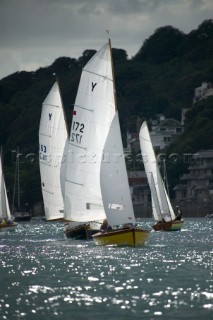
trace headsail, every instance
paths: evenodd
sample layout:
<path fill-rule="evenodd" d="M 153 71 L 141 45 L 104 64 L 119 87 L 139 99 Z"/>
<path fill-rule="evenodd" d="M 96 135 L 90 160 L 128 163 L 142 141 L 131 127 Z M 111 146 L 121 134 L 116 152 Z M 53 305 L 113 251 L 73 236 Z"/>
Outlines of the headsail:
<path fill-rule="evenodd" d="M 105 209 L 108 221 L 111 226 L 116 225 L 128 223 L 135 223 L 135 219 L 131 197 L 127 174 L 122 142 L 121 134 L 118 116 L 118 112 L 116 112 L 112 122 L 108 136 L 105 144 L 104 151 L 105 161 L 102 162 L 101 171 L 101 186 L 104 204 Z"/>

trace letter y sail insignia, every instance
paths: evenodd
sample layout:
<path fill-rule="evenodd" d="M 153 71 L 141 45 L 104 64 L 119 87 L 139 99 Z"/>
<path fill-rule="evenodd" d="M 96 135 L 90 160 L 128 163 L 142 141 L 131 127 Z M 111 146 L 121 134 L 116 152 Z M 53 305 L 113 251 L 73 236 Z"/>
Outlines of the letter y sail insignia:
<path fill-rule="evenodd" d="M 94 89 L 97 84 L 98 83 L 93 83 L 92 81 L 92 93 Z"/>

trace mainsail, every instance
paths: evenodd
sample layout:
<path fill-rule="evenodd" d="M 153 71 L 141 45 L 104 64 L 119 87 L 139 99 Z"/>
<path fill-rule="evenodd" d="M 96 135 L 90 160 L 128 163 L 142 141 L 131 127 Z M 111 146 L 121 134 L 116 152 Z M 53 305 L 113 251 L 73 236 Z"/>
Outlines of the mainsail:
<path fill-rule="evenodd" d="M 0 154 L 0 219 L 11 219 L 11 215 L 9 207 L 8 199 L 6 189 L 4 177 L 2 165 L 2 159 Z"/>
<path fill-rule="evenodd" d="M 58 84 L 56 81 L 42 105 L 42 109 L 39 132 L 39 158 L 41 181 L 44 204 L 45 215 L 47 220 L 52 220 L 64 218 L 64 204 L 62 192 L 63 188 L 63 175 L 62 171 L 66 164 L 65 151 L 66 142 L 68 138 L 66 124 L 62 102 Z"/>
<path fill-rule="evenodd" d="M 164 219 L 169 220 L 175 220 L 175 214 L 171 205 L 170 200 L 167 193 L 161 176 L 156 158 L 151 140 L 149 132 L 146 121 L 144 121 L 141 126 L 140 133 L 139 133 L 141 152 L 144 165 L 147 177 L 151 192 L 152 198 L 152 204 L 154 204 L 153 194 L 156 190 L 157 197 L 159 204 L 160 211 L 161 212 L 157 211 L 156 205 L 153 205 L 154 209 L 153 212 L 153 216 L 156 221 Z M 155 187 L 155 190 L 152 189 Z"/>
<path fill-rule="evenodd" d="M 114 106 L 113 88 L 110 50 L 108 42 L 103 48 L 98 51 L 83 69 L 73 112 L 73 117 L 69 143 L 68 152 L 68 158 L 66 179 L 65 186 L 65 219 L 71 221 L 86 222 L 104 219 L 106 216 L 103 204 L 100 180 L 101 164 L 103 157 L 104 147 L 110 128 L 115 113 Z"/>

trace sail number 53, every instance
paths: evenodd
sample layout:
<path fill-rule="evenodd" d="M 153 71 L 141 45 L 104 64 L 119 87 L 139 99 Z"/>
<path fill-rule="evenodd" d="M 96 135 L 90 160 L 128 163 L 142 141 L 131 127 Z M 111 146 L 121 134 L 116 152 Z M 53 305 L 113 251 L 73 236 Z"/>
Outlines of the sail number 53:
<path fill-rule="evenodd" d="M 72 126 L 71 140 L 72 142 L 76 142 L 77 144 L 81 144 L 82 137 L 84 130 L 84 124 L 82 123 L 76 122 L 78 121 L 73 121 Z"/>

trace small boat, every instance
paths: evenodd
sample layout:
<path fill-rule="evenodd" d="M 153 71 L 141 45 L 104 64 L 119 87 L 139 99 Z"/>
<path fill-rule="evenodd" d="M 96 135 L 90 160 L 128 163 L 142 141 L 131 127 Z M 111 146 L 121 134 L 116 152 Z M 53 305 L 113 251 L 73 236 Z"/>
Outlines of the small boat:
<path fill-rule="evenodd" d="M 172 207 L 171 203 L 162 178 L 160 172 L 155 154 L 151 140 L 148 128 L 146 121 L 144 121 L 141 126 L 139 135 L 141 151 L 142 157 L 147 178 L 151 192 L 152 209 L 152 213 L 155 223 L 152 228 L 156 231 L 177 231 L 182 229 L 184 222 L 181 218 L 182 215 L 179 208 L 177 208 L 178 212 L 176 216 Z"/>
<path fill-rule="evenodd" d="M 94 240 L 97 245 L 109 245 L 124 246 L 135 247 L 139 247 L 144 245 L 148 239 L 150 231 L 136 227 L 134 227 L 130 225 L 130 226 L 125 228 L 125 226 L 117 229 L 118 230 L 114 229 L 108 231 L 95 234 L 93 237 Z"/>
<path fill-rule="evenodd" d="M 66 167 L 66 162 L 65 155 L 68 137 L 65 117 L 58 81 L 56 81 L 47 96 L 42 105 L 42 109 L 39 130 L 39 162 L 41 183 L 45 215 L 45 221 L 64 221 L 64 207 L 63 190 L 65 176 L 64 178 Z"/>
<path fill-rule="evenodd" d="M 24 210 L 25 209 L 18 209 L 14 214 L 15 221 L 30 221 L 32 217 L 32 216 L 29 212 Z"/>
<path fill-rule="evenodd" d="M 207 218 L 213 218 L 213 213 L 210 213 L 205 216 Z"/>
<path fill-rule="evenodd" d="M 14 216 L 14 220 L 17 221 L 30 221 L 32 217 L 32 215 L 31 213 L 27 211 L 25 207 L 20 205 L 20 167 L 19 158 L 21 154 L 19 152 L 19 147 L 17 148 L 16 157 L 16 163 L 15 178 L 14 191 L 13 198 L 13 202 L 12 211 Z M 17 185 L 17 207 L 15 212 L 14 207 L 14 206 L 16 191 L 16 183 Z"/>
<path fill-rule="evenodd" d="M 75 223 L 66 223 L 64 227 L 64 232 L 66 237 L 68 238 L 72 238 L 78 240 L 90 240 L 92 236 L 95 232 L 93 233 L 90 227 L 90 225 L 89 223 L 85 223 L 79 224 L 79 222 Z"/>
<path fill-rule="evenodd" d="M 18 224 L 15 222 L 11 220 L 11 215 L 9 207 L 8 199 L 6 189 L 3 171 L 2 164 L 2 157 L 0 153 L 0 231 L 14 231 L 16 228 Z"/>

